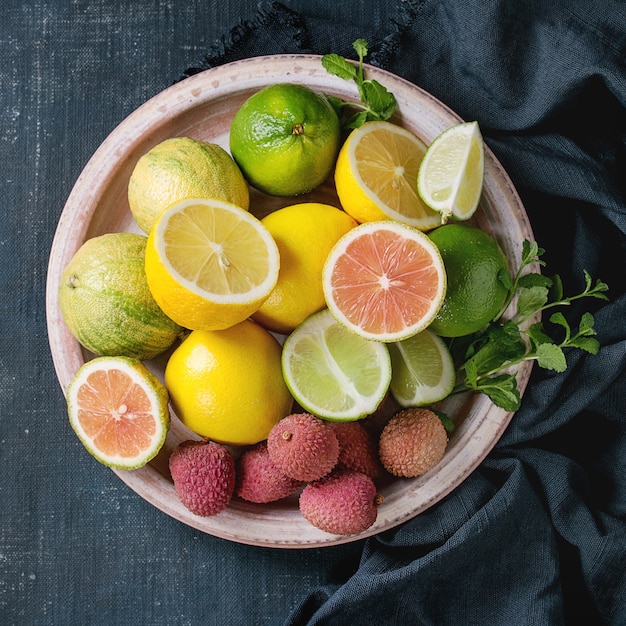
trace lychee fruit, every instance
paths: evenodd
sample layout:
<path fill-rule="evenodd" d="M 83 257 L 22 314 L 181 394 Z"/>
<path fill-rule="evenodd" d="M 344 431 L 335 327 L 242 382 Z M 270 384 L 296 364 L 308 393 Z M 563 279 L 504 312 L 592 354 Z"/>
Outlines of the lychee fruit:
<path fill-rule="evenodd" d="M 339 455 L 339 443 L 335 434 L 327 422 L 307 413 L 296 413 L 288 416 L 279 421 L 272 429 L 268 435 L 267 446 L 270 459 L 282 472 L 295 479 L 308 482 L 316 480 L 329 473 L 337 463 Z"/>
<path fill-rule="evenodd" d="M 329 422 L 329 425 L 335 433 L 339 442 L 339 450 L 338 467 L 361 472 L 373 478 L 379 474 L 381 467 L 374 438 L 360 421 L 347 421 L 345 422 Z"/>
<path fill-rule="evenodd" d="M 271 460 L 267 449 L 267 442 L 263 441 L 245 450 L 238 459 L 236 463 L 237 474 L 235 491 L 236 495 L 245 500 L 256 503 L 265 503 L 277 501 L 290 495 L 300 488 L 304 483 L 288 476 L 278 469 Z"/>
<path fill-rule="evenodd" d="M 328 533 L 340 535 L 348 535 L 362 532 L 372 526 L 376 520 L 380 500 L 373 479 L 362 473 L 349 470 L 337 469 L 328 475 L 307 485 L 303 490 L 299 499 L 299 509 L 304 518 L 314 526 Z"/>
<path fill-rule="evenodd" d="M 183 505 L 193 513 L 200 516 L 210 516 L 218 514 L 228 506 L 234 492 L 235 482 L 235 460 L 228 448 L 221 444 L 209 441 L 194 441 L 190 440 L 181 442 L 172 452 L 169 459 L 169 466 L 175 489 L 178 496 Z"/>
<path fill-rule="evenodd" d="M 414 477 L 422 475 L 431 469 L 443 458 L 448 440 L 447 432 L 437 414 L 427 408 L 409 408 L 401 411 L 393 416 L 384 427 L 379 438 L 379 456 L 383 465 L 388 472 L 399 477 Z"/>

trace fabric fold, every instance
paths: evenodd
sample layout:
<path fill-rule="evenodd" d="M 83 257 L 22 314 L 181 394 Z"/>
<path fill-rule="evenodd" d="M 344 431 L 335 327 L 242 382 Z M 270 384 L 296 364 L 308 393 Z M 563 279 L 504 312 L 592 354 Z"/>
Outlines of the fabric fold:
<path fill-rule="evenodd" d="M 467 120 L 478 120 L 487 143 L 506 169 L 522 198 L 539 245 L 545 249 L 546 275 L 560 275 L 568 295 L 584 289 L 584 269 L 609 284 L 609 302 L 583 300 L 563 311 L 574 326 L 586 310 L 594 313 L 601 354 L 567 353 L 568 369 L 561 374 L 535 368 L 521 407 L 499 443 L 478 468 L 446 498 L 407 523 L 365 541 L 358 571 L 341 582 L 312 589 L 287 618 L 285 624 L 391 624 L 556 625 L 574 623 L 619 625 L 626 623 L 626 484 L 623 477 L 626 466 L 626 307 L 624 270 L 626 253 L 626 109 L 626 5 L 613 0 L 592 4 L 584 0 L 524 1 L 398 0 L 396 18 L 382 31 L 355 32 L 353 26 L 307 16 L 276 2 L 262 3 L 256 15 L 240 23 L 181 77 L 240 58 L 265 54 L 334 52 L 354 59 L 351 43 L 360 36 L 369 42 L 371 55 L 365 60 L 397 74 L 433 94 Z"/>

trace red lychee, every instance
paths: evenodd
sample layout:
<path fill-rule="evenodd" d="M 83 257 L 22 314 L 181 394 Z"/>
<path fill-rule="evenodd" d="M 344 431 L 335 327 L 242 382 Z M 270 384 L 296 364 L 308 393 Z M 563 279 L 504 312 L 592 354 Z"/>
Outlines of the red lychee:
<path fill-rule="evenodd" d="M 339 442 L 339 450 L 338 467 L 361 472 L 373 478 L 379 474 L 381 467 L 377 452 L 375 441 L 363 424 L 358 421 L 347 421 L 345 422 L 328 422 Z"/>
<path fill-rule="evenodd" d="M 267 441 L 268 452 L 271 460 L 282 472 L 295 479 L 308 482 L 316 480 L 329 473 L 337 463 L 339 455 L 339 444 L 335 434 L 327 422 L 307 413 L 299 413 L 287 416 L 277 423 L 269 433 Z"/>
<path fill-rule="evenodd" d="M 188 440 L 181 443 L 174 449 L 169 458 L 169 467 L 177 494 L 183 505 L 193 513 L 200 516 L 210 516 L 218 514 L 227 507 L 233 495 L 235 484 L 235 461 L 230 451 L 223 445 L 215 442 L 195 441 Z"/>
<path fill-rule="evenodd" d="M 282 499 L 290 495 L 300 488 L 304 483 L 288 476 L 278 469 L 271 460 L 267 448 L 267 443 L 263 441 L 244 451 L 236 462 L 237 475 L 235 493 L 242 499 L 256 503 L 267 503 Z"/>
<path fill-rule="evenodd" d="M 363 532 L 375 523 L 377 516 L 377 508 L 380 501 L 377 495 L 376 486 L 370 477 L 362 473 L 349 470 L 336 469 L 330 474 L 317 481 L 308 484 L 303 490 L 300 496 L 299 503 L 300 512 L 312 525 L 328 533 L 340 535 L 347 535 Z"/>

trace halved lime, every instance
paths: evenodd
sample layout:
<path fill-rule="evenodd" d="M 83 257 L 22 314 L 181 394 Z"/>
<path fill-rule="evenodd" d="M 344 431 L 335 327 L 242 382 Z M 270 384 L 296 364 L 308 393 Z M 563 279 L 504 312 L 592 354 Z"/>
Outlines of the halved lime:
<path fill-rule="evenodd" d="M 446 344 L 441 338 L 430 331 L 427 329 L 409 338 L 399 342 L 388 344 L 392 365 L 392 376 L 390 387 L 392 395 L 401 406 L 406 407 L 426 406 L 441 400 L 451 393 L 455 383 L 456 374 L 452 357 Z"/>
<path fill-rule="evenodd" d="M 423 202 L 433 210 L 439 212 L 444 222 L 451 217 L 461 220 L 467 220 L 473 215 L 478 206 L 482 190 L 484 175 L 484 146 L 478 123 L 474 121 L 458 124 L 444 131 L 434 139 L 427 149 L 419 168 L 417 182 L 418 192 Z"/>
<path fill-rule="evenodd" d="M 380 342 L 371 341 L 353 333 L 335 319 L 327 308 L 310 316 L 285 339 L 282 356 L 282 365 L 284 379 L 294 398 L 303 409 L 321 418 L 338 421 L 349 421 L 366 417 L 376 410 L 387 392 L 391 378 L 391 361 L 386 345 Z"/>

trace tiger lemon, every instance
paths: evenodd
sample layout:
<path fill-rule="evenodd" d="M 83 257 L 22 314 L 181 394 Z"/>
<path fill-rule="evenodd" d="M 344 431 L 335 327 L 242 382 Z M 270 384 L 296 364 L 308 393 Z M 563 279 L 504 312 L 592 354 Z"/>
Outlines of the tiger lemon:
<path fill-rule="evenodd" d="M 140 157 L 131 174 L 128 187 L 128 199 L 131 212 L 139 227 L 148 234 L 160 214 L 170 205 L 180 200 L 190 197 L 212 198 L 232 203 L 246 210 L 249 208 L 249 189 L 241 171 L 230 155 L 219 145 L 186 137 L 174 137 L 162 141 Z"/>
<path fill-rule="evenodd" d="M 58 299 L 63 318 L 72 335 L 87 349 L 97 355 L 132 357 L 141 360 L 149 359 L 167 350 L 174 342 L 183 329 L 164 314 L 155 301 L 149 289 L 144 268 L 144 258 L 147 240 L 147 236 L 131 233 L 108 233 L 87 240 L 77 251 L 64 270 L 59 287 Z"/>

